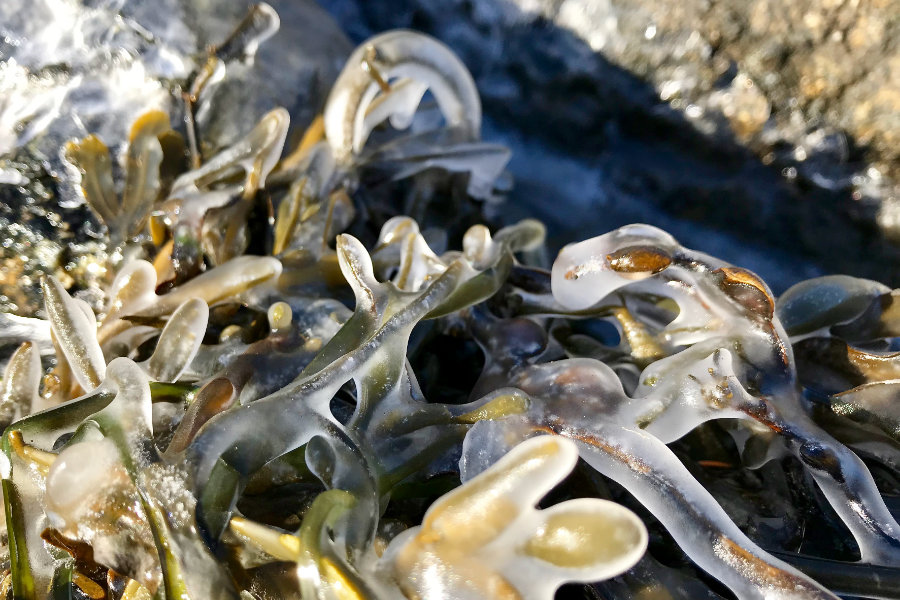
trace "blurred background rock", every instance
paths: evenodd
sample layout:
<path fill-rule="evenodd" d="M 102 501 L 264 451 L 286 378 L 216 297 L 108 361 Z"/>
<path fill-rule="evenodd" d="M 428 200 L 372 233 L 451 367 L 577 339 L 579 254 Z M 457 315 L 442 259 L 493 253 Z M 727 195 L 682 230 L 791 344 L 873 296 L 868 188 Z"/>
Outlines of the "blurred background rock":
<path fill-rule="evenodd" d="M 351 47 L 375 31 L 410 26 L 446 41 L 471 69 L 481 92 L 486 116 L 483 138 L 508 144 L 514 152 L 510 168 L 516 184 L 502 210 L 506 219 L 535 216 L 549 224 L 553 248 L 638 220 L 668 229 L 684 243 L 759 272 L 778 293 L 797 280 L 825 273 L 849 273 L 900 286 L 900 0 L 724 0 L 470 0 L 282 0 L 271 3 L 281 16 L 281 31 L 261 46 L 255 60 L 229 63 L 226 79 L 201 111 L 200 126 L 212 152 L 245 131 L 271 106 L 284 105 L 291 111 L 295 133 L 309 122 Z M 60 270 L 79 286 L 90 284 L 92 255 L 101 250 L 96 224 L 78 200 L 58 151 L 63 140 L 97 131 L 114 150 L 120 149 L 134 115 L 156 106 L 181 114 L 180 86 L 202 60 L 204 48 L 225 38 L 248 6 L 239 1 L 5 0 L 0 7 L 0 249 L 0 310 L 33 313 L 37 276 L 44 269 Z"/>

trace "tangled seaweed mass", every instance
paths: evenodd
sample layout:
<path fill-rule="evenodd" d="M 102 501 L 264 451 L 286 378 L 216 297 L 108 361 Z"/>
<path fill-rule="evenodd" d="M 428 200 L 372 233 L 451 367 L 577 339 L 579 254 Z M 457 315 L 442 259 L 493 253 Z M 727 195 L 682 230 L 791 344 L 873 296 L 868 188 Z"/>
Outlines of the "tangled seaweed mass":
<path fill-rule="evenodd" d="M 147 113 L 133 125 L 118 184 L 109 150 L 97 136 L 70 142 L 65 149 L 88 203 L 108 232 L 110 281 L 97 308 L 50 276 L 41 283 L 47 320 L 18 321 L 33 336 L 11 356 L 2 381 L 3 481 L 8 569 L 2 583 L 2 598 L 230 599 L 307 598 L 551 598 L 562 584 L 618 578 L 617 598 L 721 597 L 814 599 L 867 589 L 876 597 L 893 584 L 877 575 L 900 567 L 900 529 L 876 483 L 896 493 L 900 463 L 900 354 L 890 351 L 900 331 L 899 294 L 875 282 L 837 275 L 801 282 L 777 300 L 756 274 L 684 247 L 659 228 L 635 224 L 565 247 L 548 270 L 541 266 L 544 226 L 530 219 L 494 231 L 475 223 L 484 206 L 497 204 L 508 150 L 480 141 L 480 100 L 468 71 L 445 45 L 413 31 L 392 31 L 367 40 L 351 55 L 320 116 L 284 157 L 289 112 L 275 107 L 239 142 L 205 158 L 189 117 L 184 137 L 162 112 Z M 806 508 L 722 506 L 704 469 L 720 469 L 734 485 L 789 474 Z M 770 521 L 834 524 L 834 554 L 804 556 L 804 530 L 752 538 L 732 519 L 743 510 L 742 523 Z M 258 43 L 278 22 L 273 10 L 259 5 L 245 42 Z M 682 570 L 644 555 L 648 543 L 681 548 Z M 188 108 L 216 76 L 218 58 L 213 54 L 188 95 Z M 701 594 L 685 583 L 685 567 L 706 580 Z M 427 228 L 402 212 L 443 225 Z"/>

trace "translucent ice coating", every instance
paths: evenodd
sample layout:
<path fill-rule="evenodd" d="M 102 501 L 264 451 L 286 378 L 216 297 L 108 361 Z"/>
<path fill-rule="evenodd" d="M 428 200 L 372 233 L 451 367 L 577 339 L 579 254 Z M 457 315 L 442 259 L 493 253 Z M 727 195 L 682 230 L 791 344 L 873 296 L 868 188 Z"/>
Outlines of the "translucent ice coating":
<path fill-rule="evenodd" d="M 102 439 L 97 441 L 84 441 L 70 446 L 56 458 L 47 475 L 46 501 L 48 510 L 64 523 L 63 527 L 77 530 L 82 513 L 89 510 L 87 503 L 92 501 L 102 505 L 103 498 L 107 493 L 106 487 L 115 486 L 117 477 L 127 477 L 119 464 L 119 456 L 114 444 L 108 440 Z"/>
<path fill-rule="evenodd" d="M 138 316 L 149 317 L 163 316 L 172 312 L 186 302 L 194 298 L 200 298 L 209 305 L 224 301 L 278 276 L 282 268 L 280 262 L 272 257 L 249 256 L 245 255 L 231 260 L 194 278 L 166 294 L 159 296 L 152 305 L 133 314 Z"/>
<path fill-rule="evenodd" d="M 503 147 L 479 143 L 481 123 L 481 104 L 474 81 L 462 62 L 441 42 L 415 31 L 395 30 L 370 38 L 355 50 L 335 83 L 324 110 L 324 132 L 335 161 L 344 168 L 366 161 L 383 164 L 392 164 L 398 178 L 407 177 L 428 168 L 438 168 L 453 172 L 470 172 L 468 190 L 471 195 L 481 198 L 490 196 L 492 185 L 510 158 L 509 151 Z M 432 93 L 446 122 L 445 129 L 407 136 L 374 150 L 370 157 L 360 157 L 373 128 L 387 119 L 398 130 L 409 127 L 426 90 Z"/>
<path fill-rule="evenodd" d="M 245 479 L 271 460 L 307 443 L 316 435 L 332 439 L 331 451 L 358 455 L 349 466 L 360 461 L 357 437 L 373 437 L 371 443 L 381 443 L 379 426 L 426 408 L 415 406 L 415 384 L 405 362 L 394 357 L 403 356 L 413 327 L 424 317 L 441 315 L 481 300 L 494 292 L 512 261 L 512 252 L 540 242 L 544 231 L 530 221 L 499 231 L 495 242 L 490 236 L 468 236 L 463 255 L 450 255 L 426 286 L 409 290 L 376 280 L 371 259 L 359 241 L 348 235 L 338 236 L 337 252 L 341 268 L 356 297 L 356 311 L 298 378 L 284 389 L 212 420 L 188 450 L 197 462 L 197 481 L 207 481 L 217 462 L 225 465 Z M 348 424 L 358 433 L 346 432 L 327 407 L 335 394 L 349 380 L 355 381 L 358 403 Z M 362 464 L 344 473 L 334 470 L 330 485 L 345 486 L 363 497 L 371 494 L 373 465 Z M 253 453 L 234 454 L 241 441 L 254 437 L 259 422 L 271 423 L 265 445 L 258 445 Z M 408 250 L 400 256 L 400 272 L 414 270 L 411 264 L 424 258 Z M 277 418 L 286 412 L 303 415 L 302 426 Z M 214 533 L 226 524 L 221 520 L 208 524 Z M 388 454 L 385 467 L 393 462 Z M 382 238 L 392 238 L 383 232 Z M 417 231 L 408 233 L 415 238 Z"/>
<path fill-rule="evenodd" d="M 108 228 L 111 242 L 120 244 L 141 231 L 160 190 L 159 168 L 163 160 L 163 150 L 159 140 L 165 136 L 174 136 L 167 115 L 160 111 L 151 111 L 136 121 L 131 130 L 126 159 L 126 180 L 121 201 L 116 198 L 108 149 L 98 137 L 91 135 L 78 142 L 69 142 L 66 147 L 66 158 L 77 167 L 81 175 L 81 188 L 87 204 Z"/>
<path fill-rule="evenodd" d="M 780 436 L 786 447 L 807 467 L 857 541 L 864 560 L 889 565 L 900 565 L 900 527 L 885 505 L 867 468 L 855 454 L 832 438 L 809 418 L 800 405 L 793 353 L 787 335 L 775 313 L 775 301 L 765 284 L 753 274 L 681 247 L 670 235 L 648 225 L 634 225 L 564 248 L 553 265 L 552 292 L 558 303 L 575 310 L 622 302 L 621 297 L 653 295 L 674 300 L 680 310 L 672 321 L 659 328 L 656 337 L 668 347 L 690 346 L 648 366 L 642 374 L 636 395 L 647 398 L 663 391 L 664 404 L 641 418 L 647 429 L 669 441 L 719 412 L 723 417 L 741 416 L 757 421 Z M 712 355 L 732 358 L 734 377 L 722 394 L 696 396 L 683 392 L 688 371 Z M 655 428 L 653 411 L 666 418 Z"/>
<path fill-rule="evenodd" d="M 470 470 L 477 472 L 509 449 L 510 444 L 526 436 L 541 433 L 553 433 L 577 440 L 580 457 L 601 473 L 622 485 L 659 518 L 692 560 L 726 584 L 740 598 L 759 598 L 836 599 L 834 595 L 799 572 L 761 549 L 742 533 L 710 495 L 690 474 L 672 452 L 656 438 L 635 428 L 627 428 L 607 423 L 588 425 L 557 420 L 551 428 L 541 424 L 548 422 L 550 402 L 535 401 L 540 408 L 525 418 L 515 417 L 502 421 L 485 421 L 476 425 L 467 437 L 463 458 Z M 481 448 L 490 448 L 493 452 L 485 453 Z"/>
<path fill-rule="evenodd" d="M 521 443 L 485 471 L 435 502 L 427 512 L 421 526 L 412 528 L 394 539 L 382 558 L 389 566 L 398 584 L 408 597 L 483 598 L 549 598 L 558 586 L 567 581 L 591 581 L 609 578 L 631 567 L 643 555 L 647 542 L 646 530 L 636 515 L 615 503 L 593 499 L 571 500 L 543 510 L 535 510 L 534 505 L 575 466 L 578 455 L 575 445 L 564 438 L 541 436 Z M 479 527 L 474 530 L 469 526 L 473 517 L 478 519 Z"/>
<path fill-rule="evenodd" d="M 277 108 L 264 115 L 253 129 L 242 139 L 220 152 L 198 168 L 183 174 L 174 181 L 167 200 L 156 212 L 173 230 L 172 258 L 176 277 L 180 279 L 195 275 L 200 271 L 202 256 L 200 249 L 201 243 L 208 241 L 205 252 L 215 264 L 221 264 L 243 253 L 247 244 L 245 217 L 251 206 L 250 200 L 265 184 L 281 153 L 287 133 L 290 119 L 286 109 Z M 217 208 L 222 222 L 209 222 Z"/>
<path fill-rule="evenodd" d="M 45 499 L 49 522 L 61 536 L 78 543 L 87 544 L 93 551 L 93 560 L 107 565 L 153 589 L 159 585 L 159 564 L 145 512 L 139 500 L 139 493 L 129 478 L 115 444 L 108 439 L 101 437 L 94 429 L 88 438 L 66 447 L 55 460 L 47 476 Z"/>
<path fill-rule="evenodd" d="M 70 297 L 58 280 L 51 276 L 43 279 L 42 284 L 46 310 L 48 314 L 52 330 L 68 362 L 72 367 L 72 372 L 83 389 L 90 390 L 98 386 L 105 376 L 105 361 L 96 337 L 96 319 L 90 307 L 82 301 Z"/>
<path fill-rule="evenodd" d="M 6 426 L 0 459 L 7 530 L 0 551 L 13 597 L 215 600 L 550 598 L 563 581 L 601 597 L 654 597 L 662 587 L 673 600 L 718 597 L 704 569 L 740 598 L 835 599 L 827 587 L 857 596 L 890 596 L 896 583 L 897 539 L 896 525 L 861 460 L 834 437 L 878 464 L 879 484 L 897 494 L 899 416 L 892 401 L 900 384 L 898 293 L 873 282 L 835 276 L 801 283 L 776 302 L 758 276 L 681 246 L 669 234 L 645 225 L 632 226 L 565 248 L 550 273 L 542 265 L 544 227 L 531 219 L 494 230 L 476 223 L 509 152 L 479 142 L 478 99 L 467 73 L 444 45 L 408 30 L 372 38 L 354 54 L 321 114 L 283 159 L 287 113 L 274 108 L 242 139 L 211 158 L 187 149 L 164 115 L 155 112 L 136 122 L 118 183 L 112 156 L 90 137 L 69 146 L 89 203 L 108 227 L 110 256 L 102 286 L 81 293 L 48 278 L 43 284 L 49 322 L 4 320 L 11 328 L 0 339 L 20 344 L 0 381 L 0 417 Z M 221 52 L 239 52 L 263 40 L 277 19 L 269 7 L 256 7 Z M 441 128 L 419 104 L 430 88 L 444 117 Z M 643 526 L 630 511 L 601 498 L 615 499 L 653 514 Z M 788 452 L 796 456 L 749 473 L 747 469 Z"/>
<path fill-rule="evenodd" d="M 540 433 L 554 433 L 577 441 L 581 457 L 600 472 L 621 484 L 653 512 L 692 559 L 743 598 L 765 598 L 764 588 L 785 597 L 808 598 L 834 598 L 826 590 L 758 547 L 740 531 L 709 493 L 692 476 L 662 440 L 636 426 L 635 415 L 666 398 L 629 399 L 617 375 L 602 362 L 582 357 L 534 365 L 547 341 L 538 339 L 535 330 L 530 337 L 523 335 L 524 324 L 478 315 L 475 330 L 487 356 L 483 376 L 495 372 L 494 366 L 504 362 L 505 381 L 494 380 L 492 388 L 510 384 L 525 393 L 527 411 L 501 420 L 478 422 L 466 437 L 461 465 L 464 480 L 480 472 L 521 439 Z M 688 397 L 727 393 L 728 387 L 720 388 L 715 373 L 704 373 L 702 363 L 694 372 L 707 381 L 688 375 L 705 394 L 696 392 L 691 384 L 684 390 Z M 515 363 L 508 362 L 510 356 L 519 357 Z M 525 348 L 537 348 L 525 354 Z"/>
<path fill-rule="evenodd" d="M 833 415 L 849 418 L 827 419 L 825 423 L 833 434 L 859 452 L 896 467 L 900 464 L 900 454 L 895 443 L 900 437 L 900 417 L 895 400 L 900 374 L 900 358 L 896 352 L 889 351 L 888 342 L 900 329 L 897 307 L 897 293 L 876 282 L 845 276 L 830 276 L 810 280 L 793 286 L 778 301 L 778 312 L 792 336 L 797 360 L 799 380 L 809 395 L 830 406 Z"/>
<path fill-rule="evenodd" d="M 853 321 L 858 318 L 878 300 L 891 292 L 884 284 L 843 275 L 833 275 L 808 280 L 794 285 L 785 292 L 778 300 L 778 315 L 788 333 L 793 336 L 812 334 L 818 331 Z"/>
<path fill-rule="evenodd" d="M 40 357 L 38 351 L 31 342 L 24 342 L 15 352 L 10 359 L 3 374 L 2 385 L 0 385 L 0 425 L 4 429 L 14 420 L 30 413 L 36 405 L 41 375 Z"/>
<path fill-rule="evenodd" d="M 480 136 L 481 118 L 481 104 L 475 84 L 467 69 L 451 50 L 433 38 L 411 31 L 398 30 L 375 36 L 357 48 L 348 60 L 348 64 L 335 83 L 324 114 L 326 136 L 338 161 L 348 161 L 352 154 L 360 153 L 373 127 L 380 121 L 391 117 L 395 126 L 408 125 L 425 91 L 431 89 L 450 127 L 460 127 L 472 142 Z M 401 77 L 401 83 L 391 89 L 389 81 Z M 385 95 L 374 103 L 380 91 Z"/>
<path fill-rule="evenodd" d="M 209 309 L 206 302 L 198 297 L 184 302 L 170 317 L 158 340 L 156 348 L 147 365 L 149 375 L 154 380 L 164 382 L 175 382 L 189 365 L 199 349 L 208 323 Z"/>

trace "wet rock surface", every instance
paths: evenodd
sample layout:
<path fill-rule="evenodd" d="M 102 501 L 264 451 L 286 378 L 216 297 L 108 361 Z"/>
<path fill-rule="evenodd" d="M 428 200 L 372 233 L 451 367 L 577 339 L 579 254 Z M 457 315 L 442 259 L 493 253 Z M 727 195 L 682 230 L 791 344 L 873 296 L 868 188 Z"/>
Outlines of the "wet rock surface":
<path fill-rule="evenodd" d="M 409 27 L 426 31 L 447 42 L 461 55 L 478 81 L 487 114 L 514 145 L 515 200 L 554 225 L 560 244 L 639 219 L 664 227 L 688 244 L 757 270 L 778 292 L 799 278 L 819 273 L 844 272 L 900 284 L 897 249 L 888 239 L 897 237 L 897 137 L 900 133 L 897 2 L 770 1 L 712 3 L 698 0 L 674 4 L 652 0 L 490 0 L 485 2 L 408 0 L 402 2 L 327 0 L 322 2 L 355 39 L 388 27 Z"/>

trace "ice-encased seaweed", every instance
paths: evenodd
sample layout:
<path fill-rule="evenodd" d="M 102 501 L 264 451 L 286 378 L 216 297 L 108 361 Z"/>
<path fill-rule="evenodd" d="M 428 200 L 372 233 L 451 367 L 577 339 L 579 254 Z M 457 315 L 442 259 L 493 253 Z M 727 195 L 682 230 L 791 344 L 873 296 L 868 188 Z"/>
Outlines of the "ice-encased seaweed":
<path fill-rule="evenodd" d="M 833 592 L 789 564 L 794 554 L 744 533 L 673 445 L 696 430 L 734 439 L 734 457 L 746 470 L 789 455 L 805 468 L 848 530 L 862 565 L 898 566 L 900 531 L 861 455 L 896 474 L 899 416 L 889 400 L 900 378 L 897 354 L 889 352 L 899 329 L 893 292 L 873 282 L 836 277 L 803 282 L 777 300 L 755 274 L 683 247 L 656 227 L 634 225 L 564 248 L 549 271 L 539 265 L 544 228 L 532 219 L 495 230 L 467 222 L 482 200 L 497 201 L 495 182 L 510 154 L 480 140 L 480 105 L 472 79 L 448 48 L 417 32 L 396 31 L 374 37 L 352 54 L 320 117 L 282 160 L 289 113 L 274 108 L 248 135 L 203 163 L 159 112 L 137 121 L 124 160 L 123 199 L 117 200 L 109 153 L 97 137 L 71 143 L 66 154 L 79 171 L 85 199 L 107 228 L 109 245 L 122 257 L 99 314 L 51 277 L 42 282 L 48 321 L 1 333 L 10 340 L 41 333 L 13 354 L 3 379 L 0 413 L 6 425 L 2 475 L 10 568 L 2 585 L 13 597 L 174 598 L 547 598 L 565 581 L 588 582 L 619 575 L 637 562 L 648 542 L 644 524 L 626 507 L 597 499 L 567 483 L 560 503 L 535 505 L 583 459 L 587 468 L 620 485 L 664 527 L 687 557 L 741 598 L 834 598 Z M 439 213 L 444 232 L 394 211 L 379 227 L 370 221 L 386 211 L 368 192 L 373 172 L 389 197 L 406 187 L 427 221 L 429 206 L 454 205 Z M 440 349 L 461 341 L 483 354 L 479 375 L 467 373 L 466 355 Z M 647 559 L 629 576 L 632 587 L 651 589 L 640 573 L 679 574 Z M 443 125 L 420 115 L 426 90 L 435 97 Z M 861 586 L 852 562 L 842 564 L 841 591 Z M 57 361 L 42 379 L 38 355 L 52 343 Z M 189 159 L 202 163 L 178 176 L 169 169 Z M 417 370 L 457 391 L 445 394 Z"/>

